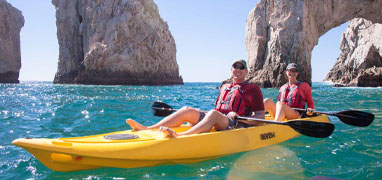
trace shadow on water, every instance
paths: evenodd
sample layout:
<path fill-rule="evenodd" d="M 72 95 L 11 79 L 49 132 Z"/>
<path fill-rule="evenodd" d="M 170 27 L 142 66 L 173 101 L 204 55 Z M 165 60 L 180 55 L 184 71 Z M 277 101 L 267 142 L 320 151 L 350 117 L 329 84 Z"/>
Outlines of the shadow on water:
<path fill-rule="evenodd" d="M 278 145 L 271 146 L 247 152 L 235 154 L 217 159 L 197 163 L 189 164 L 165 165 L 150 167 L 129 169 L 109 168 L 104 168 L 93 170 L 73 172 L 68 172 L 64 173 L 60 172 L 54 172 L 49 174 L 45 179 L 221 179 L 224 177 L 227 179 L 289 179 L 307 179 L 303 173 L 304 171 L 299 160 L 294 152 L 283 146 Z"/>
<path fill-rule="evenodd" d="M 239 154 L 237 155 L 229 156 L 218 159 L 211 160 L 205 161 L 199 163 L 187 164 L 163 165 L 151 167 L 135 168 L 130 169 L 112 168 L 103 168 L 92 170 L 72 172 L 54 172 L 49 174 L 45 179 L 221 179 L 223 174 L 225 174 L 231 165 L 234 160 L 241 156 Z"/>

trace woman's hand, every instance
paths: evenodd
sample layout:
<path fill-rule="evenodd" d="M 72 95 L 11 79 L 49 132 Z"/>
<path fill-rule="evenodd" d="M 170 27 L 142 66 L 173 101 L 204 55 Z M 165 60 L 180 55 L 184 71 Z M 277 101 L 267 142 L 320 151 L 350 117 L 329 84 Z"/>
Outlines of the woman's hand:
<path fill-rule="evenodd" d="M 313 109 L 311 108 L 307 108 L 306 113 L 306 115 L 311 116 L 313 115 Z"/>

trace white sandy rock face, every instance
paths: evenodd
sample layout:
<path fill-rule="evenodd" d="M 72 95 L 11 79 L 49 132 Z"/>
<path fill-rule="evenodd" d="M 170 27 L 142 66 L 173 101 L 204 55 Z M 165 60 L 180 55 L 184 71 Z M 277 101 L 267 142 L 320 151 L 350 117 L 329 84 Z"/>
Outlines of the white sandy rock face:
<path fill-rule="evenodd" d="M 0 0 L 0 83 L 19 83 L 19 74 L 21 66 L 20 36 L 21 29 L 24 25 L 24 18 L 19 10 L 15 8 L 4 0 Z"/>
<path fill-rule="evenodd" d="M 349 24 L 347 29 L 342 38 L 340 47 L 342 51 L 334 66 L 325 79 L 327 80 L 347 86 L 372 86 L 370 87 L 382 86 L 382 24 L 375 23 L 361 18 L 362 19 L 353 19 Z"/>
<path fill-rule="evenodd" d="M 302 70 L 299 75 L 299 80 L 311 83 L 311 53 L 313 49 L 318 43 L 318 39 L 329 30 L 346 22 L 354 18 L 364 18 L 376 23 L 382 23 L 382 12 L 379 7 L 382 7 L 382 0 L 315 0 L 260 0 L 254 9 L 249 13 L 246 26 L 246 42 L 248 62 L 250 69 L 250 81 L 255 83 L 262 87 L 279 87 L 287 81 L 284 71 L 288 63 L 294 62 L 300 65 Z"/>
<path fill-rule="evenodd" d="M 57 32 L 60 48 L 59 62 L 58 69 L 54 81 L 56 83 L 102 84 L 144 84 L 151 85 L 174 84 L 182 84 L 183 80 L 179 74 L 179 69 L 176 59 L 176 49 L 175 42 L 169 30 L 167 23 L 161 19 L 157 6 L 152 0 L 112 0 L 108 1 L 98 0 L 78 0 L 74 1 L 60 0 L 53 0 L 52 3 L 56 6 Z"/>

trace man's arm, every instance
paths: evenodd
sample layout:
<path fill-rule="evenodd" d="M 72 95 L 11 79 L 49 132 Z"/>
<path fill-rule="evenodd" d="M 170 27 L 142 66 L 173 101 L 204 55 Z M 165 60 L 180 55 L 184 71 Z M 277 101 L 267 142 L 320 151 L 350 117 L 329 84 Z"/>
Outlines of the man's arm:
<path fill-rule="evenodd" d="M 260 110 L 262 111 L 257 111 L 253 112 L 256 114 L 253 116 L 252 117 L 261 119 L 265 119 L 265 114 L 264 110 Z"/>

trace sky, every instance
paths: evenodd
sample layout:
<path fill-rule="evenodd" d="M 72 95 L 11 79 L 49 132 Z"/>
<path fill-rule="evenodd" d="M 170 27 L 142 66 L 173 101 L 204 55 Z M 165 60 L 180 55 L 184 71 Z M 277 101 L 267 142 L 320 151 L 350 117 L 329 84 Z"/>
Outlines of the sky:
<path fill-rule="evenodd" d="M 257 5 L 257 0 L 240 0 L 236 1 L 228 0 L 194 0 L 190 1 L 158 0 L 153 1 L 158 5 L 160 16 L 168 23 L 171 33 L 175 40 L 177 51 L 177 62 L 179 66 L 179 72 L 185 82 L 220 82 L 230 77 L 230 67 L 233 61 L 240 58 L 247 59 L 246 55 L 245 38 L 245 30 L 246 20 L 251 9 Z M 21 61 L 22 65 L 19 79 L 22 81 L 53 81 L 57 68 L 59 52 L 56 24 L 55 9 L 50 0 L 39 1 L 23 0 L 6 0 L 11 4 L 18 9 L 21 10 L 25 20 L 25 24 L 20 33 L 21 39 Z M 346 30 L 347 23 L 331 30 L 320 38 L 317 46 L 313 48 L 312 57 L 312 82 L 321 82 L 325 77 L 334 64 L 340 53 L 339 46 L 342 37 L 342 33 Z"/>

